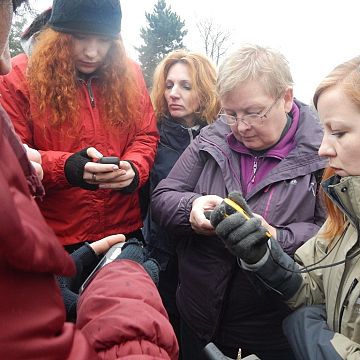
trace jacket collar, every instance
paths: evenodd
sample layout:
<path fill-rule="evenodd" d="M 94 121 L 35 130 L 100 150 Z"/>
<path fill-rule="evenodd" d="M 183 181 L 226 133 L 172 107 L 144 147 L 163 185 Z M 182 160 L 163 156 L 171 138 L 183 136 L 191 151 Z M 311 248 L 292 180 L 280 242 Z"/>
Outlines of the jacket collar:
<path fill-rule="evenodd" d="M 340 177 L 336 175 L 322 182 L 322 187 L 325 192 L 336 205 L 348 218 L 353 225 L 359 230 L 360 218 L 360 176 L 356 176 Z"/>

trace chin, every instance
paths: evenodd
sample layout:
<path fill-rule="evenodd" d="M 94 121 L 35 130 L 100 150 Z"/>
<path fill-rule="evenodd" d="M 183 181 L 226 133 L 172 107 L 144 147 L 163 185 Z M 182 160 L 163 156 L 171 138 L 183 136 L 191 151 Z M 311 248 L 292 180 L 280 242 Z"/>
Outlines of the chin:
<path fill-rule="evenodd" d="M 183 118 L 183 113 L 180 111 L 174 111 L 170 112 L 171 117 L 178 119 L 179 118 Z"/>
<path fill-rule="evenodd" d="M 351 176 L 349 175 L 351 174 L 349 174 L 345 171 L 341 169 L 334 169 L 335 174 L 341 177 Z"/>
<path fill-rule="evenodd" d="M 79 67 L 81 68 L 77 68 L 78 71 L 83 74 L 87 74 L 86 75 L 94 73 L 96 70 L 97 69 L 93 69 L 85 68 L 86 69 Z"/>

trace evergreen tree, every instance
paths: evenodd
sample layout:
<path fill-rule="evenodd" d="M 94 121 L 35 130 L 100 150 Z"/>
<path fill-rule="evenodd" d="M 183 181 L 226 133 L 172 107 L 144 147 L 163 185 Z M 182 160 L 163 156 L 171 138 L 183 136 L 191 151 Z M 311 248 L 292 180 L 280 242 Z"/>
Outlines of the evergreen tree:
<path fill-rule="evenodd" d="M 26 22 L 26 18 L 18 16 L 19 17 L 15 17 L 15 19 L 12 25 L 11 30 L 9 36 L 9 45 L 10 53 L 11 57 L 12 57 L 20 53 L 24 52 L 21 46 L 20 42 L 20 38 L 24 27 Z"/>
<path fill-rule="evenodd" d="M 139 54 L 139 58 L 143 71 L 145 80 L 148 87 L 151 87 L 153 74 L 156 66 L 163 58 L 167 54 L 175 49 L 184 48 L 183 41 L 184 36 L 187 34 L 187 30 L 183 30 L 185 24 L 176 13 L 172 11 L 170 5 L 168 8 L 165 0 L 158 0 L 153 9 L 153 13 L 145 13 L 148 24 L 148 28 L 142 27 L 140 31 L 144 44 L 137 48 Z"/>

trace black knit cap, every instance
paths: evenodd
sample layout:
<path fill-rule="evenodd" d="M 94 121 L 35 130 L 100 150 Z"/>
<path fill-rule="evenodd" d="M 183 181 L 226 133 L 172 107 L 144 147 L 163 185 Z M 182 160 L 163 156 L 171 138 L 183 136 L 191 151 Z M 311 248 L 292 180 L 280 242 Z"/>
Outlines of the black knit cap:
<path fill-rule="evenodd" d="M 121 20 L 122 14 L 119 0 L 54 0 L 52 8 L 52 13 L 48 25 L 56 31 L 68 33 L 77 33 L 75 32 L 85 33 L 108 36 L 114 38 L 119 37 L 121 26 Z"/>

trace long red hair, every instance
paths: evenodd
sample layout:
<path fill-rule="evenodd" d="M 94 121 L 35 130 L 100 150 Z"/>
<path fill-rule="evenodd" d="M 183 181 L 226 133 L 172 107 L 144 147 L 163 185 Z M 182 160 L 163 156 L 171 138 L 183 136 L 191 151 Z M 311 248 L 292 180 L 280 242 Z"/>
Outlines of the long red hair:
<path fill-rule="evenodd" d="M 358 56 L 337 66 L 323 79 L 316 89 L 313 99 L 314 106 L 317 110 L 318 101 L 321 95 L 328 90 L 336 87 L 340 89 L 358 108 L 360 111 L 360 56 Z M 328 213 L 327 225 L 325 231 L 321 234 L 331 242 L 335 236 L 340 234 L 343 232 L 346 221 L 344 215 L 326 195 L 324 199 Z M 323 179 L 327 179 L 336 174 L 332 168 L 331 168 L 327 168 L 324 173 Z"/>
<path fill-rule="evenodd" d="M 70 123 L 75 126 L 78 118 L 77 113 L 79 107 L 77 90 L 78 84 L 76 69 L 72 55 L 72 35 L 54 31 L 50 28 L 43 31 L 39 36 L 30 58 L 28 72 L 28 80 L 30 93 L 34 96 L 38 107 L 39 115 L 44 115 L 50 111 L 52 126 L 59 126 L 64 123 Z M 133 64 L 126 54 L 121 39 L 114 40 L 103 65 L 98 71 L 99 76 L 101 101 L 98 105 L 106 123 L 117 126 L 127 126 L 134 122 L 138 115 L 139 108 L 138 103 L 135 99 L 141 99 Z"/>

